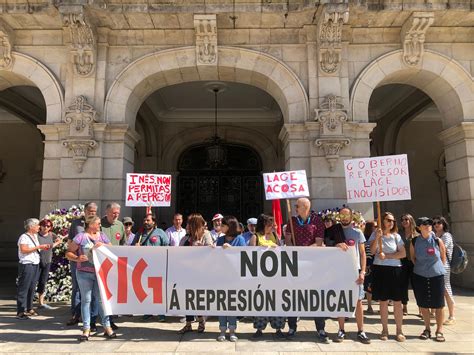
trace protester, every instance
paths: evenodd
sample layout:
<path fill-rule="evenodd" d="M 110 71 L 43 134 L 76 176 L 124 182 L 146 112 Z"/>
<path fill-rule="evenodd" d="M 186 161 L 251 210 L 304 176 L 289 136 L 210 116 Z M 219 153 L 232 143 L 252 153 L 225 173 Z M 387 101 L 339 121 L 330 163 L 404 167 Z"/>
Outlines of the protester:
<path fill-rule="evenodd" d="M 320 217 L 315 214 L 311 214 L 311 204 L 309 199 L 305 198 L 299 198 L 295 205 L 297 216 L 293 216 L 288 222 L 291 228 L 286 227 L 285 242 L 287 246 L 323 246 L 325 226 Z M 319 341 L 325 343 L 329 343 L 329 339 L 325 329 L 325 317 L 317 317 L 314 319 Z M 291 337 L 295 336 L 297 329 L 297 317 L 288 317 L 288 323 L 289 329 L 286 337 Z M 293 241 L 292 232 L 294 233 L 294 239 Z M 292 229 L 290 224 L 294 224 Z"/>
<path fill-rule="evenodd" d="M 176 213 L 173 218 L 173 224 L 170 228 L 166 229 L 166 233 L 168 237 L 170 246 L 179 246 L 180 244 L 181 239 L 186 235 L 186 232 L 184 228 L 182 228 L 183 218 L 182 214 L 178 213 Z"/>
<path fill-rule="evenodd" d="M 427 217 L 422 217 L 417 219 L 417 225 L 420 229 L 421 235 L 413 240 L 410 246 L 410 254 L 414 264 L 412 284 L 417 304 L 421 309 L 425 327 L 419 338 L 423 340 L 428 340 L 431 336 L 430 321 L 430 308 L 435 309 L 437 326 L 435 334 L 435 340 L 439 342 L 444 342 L 445 340 L 443 333 L 444 304 L 444 297 L 445 289 L 444 280 L 446 257 L 446 249 L 442 240 L 436 237 L 432 230 L 433 221 Z"/>
<path fill-rule="evenodd" d="M 188 218 L 186 227 L 188 231 L 188 233 L 185 237 L 181 239 L 180 246 L 209 246 L 215 244 L 209 231 L 205 229 L 206 223 L 202 215 L 197 213 L 192 213 Z M 179 334 L 183 334 L 192 331 L 192 323 L 194 319 L 194 316 L 186 316 L 186 324 L 182 329 L 178 331 Z M 205 320 L 203 316 L 198 316 L 198 333 L 201 333 L 205 331 Z"/>
<path fill-rule="evenodd" d="M 388 340 L 388 304 L 389 300 L 393 300 L 394 315 L 396 326 L 396 341 L 401 342 L 406 340 L 402 330 L 403 317 L 402 304 L 402 265 L 400 259 L 404 258 L 406 255 L 403 239 L 399 236 L 395 217 L 389 212 L 385 212 L 382 217 L 382 226 L 375 231 L 371 236 L 369 240 L 371 253 L 374 255 L 373 268 L 374 273 L 372 286 L 373 298 L 379 301 L 382 330 L 380 339 L 384 341 Z"/>
<path fill-rule="evenodd" d="M 221 225 L 223 217 L 223 215 L 219 213 L 218 213 L 214 215 L 212 219 L 213 226 L 213 230 L 210 231 L 214 244 L 218 237 L 224 235 L 221 230 Z"/>
<path fill-rule="evenodd" d="M 134 226 L 134 222 L 131 217 L 124 217 L 122 220 L 123 226 L 124 224 L 125 236 L 125 245 L 129 246 L 132 245 L 135 235 L 132 231 L 132 227 Z"/>
<path fill-rule="evenodd" d="M 83 324 L 83 332 L 79 339 L 81 341 L 88 341 L 90 334 L 90 321 L 92 294 L 98 301 L 98 312 L 101 318 L 102 325 L 104 328 L 104 336 L 108 338 L 115 338 L 116 334 L 111 327 L 109 317 L 104 315 L 100 293 L 92 256 L 92 250 L 103 245 L 111 245 L 110 241 L 104 233 L 100 231 L 101 221 L 98 216 L 91 216 L 86 218 L 85 232 L 80 233 L 74 237 L 73 241 L 69 245 L 66 255 L 69 260 L 77 262 L 76 275 L 81 295 L 81 312 Z"/>
<path fill-rule="evenodd" d="M 81 299 L 76 277 L 76 262 L 70 259 L 70 267 L 72 283 L 71 304 L 71 318 L 67 321 L 66 325 L 71 326 L 79 323 L 81 314 Z M 79 218 L 72 221 L 69 230 L 67 242 L 70 244 L 76 235 L 85 231 L 85 219 L 97 215 L 97 205 L 93 202 L 89 202 L 84 205 L 84 214 Z M 96 318 L 98 314 L 98 303 L 93 296 L 91 311 L 91 329 L 93 330 Z"/>
<path fill-rule="evenodd" d="M 366 256 L 366 274 L 364 280 L 364 289 L 367 301 L 367 308 L 366 312 L 369 314 L 374 314 L 374 311 L 372 307 L 372 290 L 373 272 L 372 268 L 373 260 L 373 255 L 370 250 L 370 245 L 369 241 L 370 237 L 376 228 L 376 221 L 367 221 L 365 224 L 363 233 L 366 240 L 365 246 Z"/>
<path fill-rule="evenodd" d="M 444 217 L 440 216 L 436 216 L 433 220 L 433 226 L 436 237 L 440 238 L 443 242 L 445 246 L 446 250 L 446 262 L 444 262 L 444 265 L 446 272 L 444 275 L 445 288 L 445 292 L 444 292 L 449 314 L 448 319 L 444 323 L 444 325 L 451 325 L 455 324 L 454 309 L 455 304 L 452 291 L 450 280 L 451 269 L 450 268 L 450 261 L 452 260 L 453 250 L 454 246 L 453 237 L 449 231 L 449 225 L 447 221 Z"/>
<path fill-rule="evenodd" d="M 253 238 L 253 237 L 255 234 L 255 229 L 257 222 L 257 218 L 250 218 L 248 219 L 247 220 L 247 227 L 248 231 L 242 234 L 243 237 L 246 242 L 247 246 L 252 246 L 249 242 L 253 239 L 255 243 L 255 238 Z"/>
<path fill-rule="evenodd" d="M 355 247 L 357 258 L 358 277 L 355 281 L 359 287 L 359 296 L 357 301 L 355 314 L 358 331 L 357 334 L 357 340 L 365 344 L 369 344 L 370 340 L 363 329 L 364 323 L 362 301 L 365 295 L 363 285 L 366 271 L 365 238 L 362 232 L 358 229 L 352 227 L 352 209 L 345 207 L 340 210 L 340 219 L 346 241 L 349 245 L 353 244 Z M 339 330 L 335 339 L 333 340 L 336 342 L 342 342 L 345 338 L 345 329 L 344 331 L 345 318 L 342 317 L 338 318 Z M 344 243 L 338 243 L 335 245 L 343 250 L 347 250 L 348 246 Z"/>
<path fill-rule="evenodd" d="M 18 244 L 18 251 L 19 263 L 17 283 L 17 319 L 24 320 L 30 319 L 30 316 L 34 316 L 38 315 L 33 308 L 33 302 L 38 275 L 38 271 L 40 260 L 40 251 L 51 248 L 49 244 L 40 244 L 38 238 L 37 234 L 39 230 L 39 220 L 35 218 L 28 218 L 24 224 L 25 232 L 19 237 Z"/>
<path fill-rule="evenodd" d="M 406 254 L 405 258 L 401 259 L 402 265 L 402 288 L 403 292 L 402 296 L 403 312 L 404 316 L 408 314 L 408 310 L 407 306 L 409 298 L 408 295 L 408 291 L 410 282 L 413 272 L 413 264 L 411 260 L 410 249 L 410 244 L 412 243 L 412 239 L 417 237 L 419 234 L 416 230 L 416 224 L 414 218 L 409 214 L 404 214 L 401 218 L 401 225 L 402 227 L 399 234 L 404 242 Z"/>
<path fill-rule="evenodd" d="M 107 205 L 106 208 L 106 214 L 101 220 L 101 231 L 107 236 L 110 241 L 112 245 L 122 245 L 126 244 L 125 235 L 125 231 L 123 223 L 118 219 L 120 215 L 121 206 L 117 203 L 114 202 Z"/>
<path fill-rule="evenodd" d="M 257 218 L 256 231 L 256 246 L 277 247 L 279 242 L 277 237 L 273 231 L 274 220 L 272 216 L 262 214 Z M 285 321 L 286 317 L 257 317 L 254 317 L 253 325 L 256 330 L 253 336 L 254 338 L 258 338 L 263 335 L 263 331 L 269 322 L 272 328 L 276 330 L 275 335 L 277 339 L 282 339 L 286 336 L 281 332 L 285 325 Z"/>
<path fill-rule="evenodd" d="M 333 218 L 329 216 L 325 216 L 323 219 L 323 222 L 326 229 L 332 227 L 336 222 Z"/>
<path fill-rule="evenodd" d="M 53 248 L 60 244 L 62 241 L 62 239 L 52 232 L 53 223 L 48 219 L 44 219 L 39 222 L 40 230 L 38 236 L 38 240 L 40 244 L 45 245 L 49 245 L 50 247 L 46 249 L 40 250 L 40 257 L 39 270 L 38 283 L 36 292 L 38 293 L 39 308 L 50 309 L 53 308 L 44 302 L 45 296 L 45 288 L 49 277 L 49 273 L 51 265 Z"/>
<path fill-rule="evenodd" d="M 232 247 L 239 247 L 248 246 L 244 238 L 241 234 L 239 222 L 234 216 L 225 216 L 222 221 L 221 230 L 224 235 L 217 238 L 216 242 L 216 246 L 220 246 L 225 249 Z M 237 326 L 237 316 L 218 316 L 220 333 L 216 340 L 223 341 L 227 338 L 225 335 L 228 328 L 229 331 L 229 338 L 231 342 L 236 342 L 238 338 L 235 333 Z M 253 236 L 254 240 L 255 236 Z"/>

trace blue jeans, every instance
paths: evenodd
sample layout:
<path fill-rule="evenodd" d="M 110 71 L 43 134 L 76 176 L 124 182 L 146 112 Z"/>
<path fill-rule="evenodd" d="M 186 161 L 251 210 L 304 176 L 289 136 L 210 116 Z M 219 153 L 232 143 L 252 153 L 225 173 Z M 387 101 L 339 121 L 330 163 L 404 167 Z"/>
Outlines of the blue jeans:
<path fill-rule="evenodd" d="M 81 295 L 81 310 L 83 325 L 83 329 L 90 329 L 91 315 L 91 304 L 94 297 L 98 304 L 98 313 L 102 320 L 102 327 L 110 327 L 110 322 L 109 317 L 104 315 L 102 304 L 99 291 L 99 287 L 97 279 L 95 273 L 83 272 L 77 270 L 76 273 L 77 280 Z"/>
<path fill-rule="evenodd" d="M 36 285 L 38 278 L 38 272 L 39 264 L 19 264 L 18 272 L 17 295 L 17 314 L 32 310 L 33 308 L 33 301 L 35 293 Z"/>
<path fill-rule="evenodd" d="M 235 331 L 235 330 L 237 326 L 237 317 L 235 316 L 220 316 L 218 317 L 219 321 L 219 327 L 221 331 L 225 331 L 228 329 L 231 331 Z"/>

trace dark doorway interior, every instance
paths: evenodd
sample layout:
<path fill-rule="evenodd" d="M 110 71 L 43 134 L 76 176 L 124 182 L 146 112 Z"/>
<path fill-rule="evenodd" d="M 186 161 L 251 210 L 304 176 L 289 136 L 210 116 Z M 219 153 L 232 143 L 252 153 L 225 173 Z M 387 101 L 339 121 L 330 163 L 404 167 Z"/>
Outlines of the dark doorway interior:
<path fill-rule="evenodd" d="M 183 153 L 179 160 L 178 193 L 178 210 L 185 216 L 195 212 L 201 213 L 208 222 L 216 212 L 225 215 L 233 215 L 245 224 L 246 218 L 255 217 L 262 213 L 263 205 L 262 171 L 260 158 L 256 152 L 245 146 L 225 144 L 226 162 L 222 166 L 215 168 L 208 166 L 206 144 L 192 147 Z"/>

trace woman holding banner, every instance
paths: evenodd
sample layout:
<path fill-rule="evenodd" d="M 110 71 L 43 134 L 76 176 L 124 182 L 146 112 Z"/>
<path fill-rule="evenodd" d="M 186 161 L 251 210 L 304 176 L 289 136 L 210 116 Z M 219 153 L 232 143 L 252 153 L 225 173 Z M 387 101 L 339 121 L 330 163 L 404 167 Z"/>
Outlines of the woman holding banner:
<path fill-rule="evenodd" d="M 257 246 L 269 247 L 273 248 L 279 246 L 279 241 L 273 232 L 274 220 L 272 216 L 260 214 L 257 220 L 256 231 L 256 240 Z M 277 339 L 282 339 L 286 336 L 281 332 L 285 325 L 285 317 L 254 317 L 253 325 L 256 330 L 252 338 L 258 338 L 263 336 L 263 331 L 269 322 L 272 328 L 276 330 L 275 335 Z"/>
<path fill-rule="evenodd" d="M 396 326 L 396 340 L 402 343 L 406 339 L 402 332 L 403 314 L 401 301 L 403 296 L 402 287 L 402 266 L 401 261 L 406 255 L 404 243 L 398 232 L 395 218 L 391 212 L 385 212 L 382 217 L 382 226 L 373 233 L 369 240 L 371 253 L 375 256 L 372 267 L 374 273 L 372 287 L 373 299 L 380 301 L 380 312 L 382 327 L 381 340 L 388 340 L 388 303 L 391 299 L 394 304 L 394 314 Z"/>
<path fill-rule="evenodd" d="M 194 213 L 190 214 L 187 220 L 187 224 L 186 229 L 188 233 L 182 238 L 180 242 L 180 246 L 213 246 L 213 241 L 212 237 L 210 233 L 206 228 L 206 222 L 200 213 Z M 188 332 L 192 331 L 192 323 L 194 320 L 194 316 L 186 316 L 186 325 L 182 329 L 178 331 L 178 334 L 184 334 Z M 198 320 L 199 324 L 197 329 L 198 333 L 203 333 L 205 329 L 205 318 L 201 316 L 198 316 Z"/>
<path fill-rule="evenodd" d="M 101 223 L 100 217 L 96 216 L 88 216 L 85 221 L 85 231 L 76 235 L 73 240 L 69 245 L 66 255 L 68 259 L 77 263 L 76 274 L 81 296 L 81 311 L 83 323 L 83 332 L 78 341 L 88 341 L 90 334 L 90 311 L 92 296 L 99 301 L 99 314 L 105 331 L 103 335 L 110 339 L 116 337 L 116 333 L 111 329 L 109 317 L 104 315 L 97 277 L 95 271 L 92 254 L 92 250 L 103 245 L 112 245 L 105 234 L 100 231 Z"/>

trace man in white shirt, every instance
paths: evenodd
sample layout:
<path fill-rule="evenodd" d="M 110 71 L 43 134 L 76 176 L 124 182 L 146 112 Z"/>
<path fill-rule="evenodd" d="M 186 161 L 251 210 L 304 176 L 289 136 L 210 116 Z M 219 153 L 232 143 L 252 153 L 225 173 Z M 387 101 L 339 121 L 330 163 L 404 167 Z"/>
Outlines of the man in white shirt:
<path fill-rule="evenodd" d="M 221 227 L 222 223 L 223 215 L 219 213 L 218 213 L 213 216 L 212 221 L 214 229 L 210 232 L 214 243 L 216 242 L 217 238 L 224 235 L 225 234 L 221 232 Z"/>
<path fill-rule="evenodd" d="M 179 246 L 180 244 L 181 239 L 186 235 L 186 231 L 182 227 L 183 220 L 183 216 L 179 213 L 176 213 L 173 218 L 173 226 L 172 226 L 165 231 L 168 237 L 170 246 Z"/>

